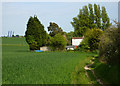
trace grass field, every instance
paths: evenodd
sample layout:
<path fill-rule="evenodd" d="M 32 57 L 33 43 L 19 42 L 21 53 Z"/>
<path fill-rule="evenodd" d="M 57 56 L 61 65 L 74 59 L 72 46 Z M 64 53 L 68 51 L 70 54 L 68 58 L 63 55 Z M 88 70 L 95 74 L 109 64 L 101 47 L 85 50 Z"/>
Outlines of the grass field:
<path fill-rule="evenodd" d="M 25 44 L 25 39 L 23 38 L 2 38 L 2 44 L 3 42 L 2 49 L 2 83 L 5 84 L 70 84 L 72 79 L 71 78 L 72 74 L 75 70 L 76 66 L 81 63 L 85 63 L 83 62 L 86 61 L 87 57 L 90 56 L 94 55 L 93 53 L 77 52 L 41 52 L 43 53 L 30 52 L 28 46 L 26 42 Z"/>

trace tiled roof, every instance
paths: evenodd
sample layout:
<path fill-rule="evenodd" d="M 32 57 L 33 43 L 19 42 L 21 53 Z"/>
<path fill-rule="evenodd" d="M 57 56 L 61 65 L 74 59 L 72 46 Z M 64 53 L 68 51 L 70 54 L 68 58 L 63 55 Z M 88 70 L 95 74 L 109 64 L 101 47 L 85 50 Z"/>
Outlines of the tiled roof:
<path fill-rule="evenodd" d="M 85 37 L 72 37 L 72 39 L 83 39 Z"/>

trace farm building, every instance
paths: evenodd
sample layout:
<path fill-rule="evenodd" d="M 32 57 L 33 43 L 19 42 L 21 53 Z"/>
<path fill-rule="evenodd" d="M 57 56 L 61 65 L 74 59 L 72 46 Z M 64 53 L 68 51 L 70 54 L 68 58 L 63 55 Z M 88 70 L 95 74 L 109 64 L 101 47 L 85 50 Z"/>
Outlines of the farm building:
<path fill-rule="evenodd" d="M 76 47 L 77 49 L 77 47 L 82 41 L 84 37 L 72 37 L 72 45 L 70 46 L 66 46 L 65 49 L 68 50 L 74 50 Z M 41 49 L 39 50 L 46 51 L 51 51 L 51 50 L 48 46 L 44 46 L 39 48 Z"/>
<path fill-rule="evenodd" d="M 84 37 L 72 37 L 72 45 L 74 46 L 78 46 L 82 41 Z"/>
<path fill-rule="evenodd" d="M 49 47 L 48 46 L 44 46 L 39 48 L 41 49 L 39 50 L 46 51 L 51 51 Z"/>
<path fill-rule="evenodd" d="M 78 44 L 79 46 L 82 41 L 84 37 L 72 37 L 72 45 L 70 46 L 66 46 L 65 49 L 68 50 L 75 50 L 73 49 L 77 48 Z"/>

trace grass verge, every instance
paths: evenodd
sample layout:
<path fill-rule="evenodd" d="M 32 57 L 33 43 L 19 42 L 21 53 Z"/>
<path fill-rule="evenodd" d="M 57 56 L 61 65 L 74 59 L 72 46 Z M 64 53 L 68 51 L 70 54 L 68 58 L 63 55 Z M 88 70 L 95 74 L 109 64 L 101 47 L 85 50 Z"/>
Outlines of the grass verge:
<path fill-rule="evenodd" d="M 114 85 L 115 86 L 119 86 L 119 76 L 118 78 L 119 74 L 119 70 L 118 67 L 119 69 L 118 65 L 113 64 L 115 65 L 111 64 L 112 65 L 104 63 L 99 61 L 99 58 L 95 58 L 94 60 L 91 60 L 95 63 L 91 66 L 91 70 L 92 68 L 94 72 L 98 80 L 99 78 L 103 83 L 104 85 L 108 84 L 106 85 L 110 84 L 108 85 L 113 86 Z M 92 74 L 88 72 L 91 79 L 93 78 L 93 74 Z"/>
<path fill-rule="evenodd" d="M 75 68 L 75 69 L 72 74 L 71 77 L 71 81 L 72 79 L 71 84 L 98 84 L 95 80 L 95 78 L 93 77 L 90 71 L 85 72 L 87 71 L 84 70 L 84 66 L 87 65 L 84 63 L 88 63 L 90 60 L 91 58 L 92 60 L 92 57 L 88 57 L 85 59 L 81 62 L 80 61 L 80 65 L 79 63 Z M 87 73 L 88 72 L 89 75 L 91 75 L 89 78 L 87 75 Z"/>

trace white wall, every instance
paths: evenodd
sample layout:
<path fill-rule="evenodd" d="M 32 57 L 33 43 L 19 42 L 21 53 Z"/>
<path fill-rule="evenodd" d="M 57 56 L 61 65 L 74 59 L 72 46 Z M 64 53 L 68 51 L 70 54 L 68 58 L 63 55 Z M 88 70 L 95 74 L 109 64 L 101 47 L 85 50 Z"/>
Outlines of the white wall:
<path fill-rule="evenodd" d="M 77 46 L 81 43 L 83 39 L 72 39 L 72 45 Z"/>
<path fill-rule="evenodd" d="M 46 46 L 42 46 L 44 47 L 40 47 L 40 50 L 45 51 L 50 51 L 50 48 Z"/>

